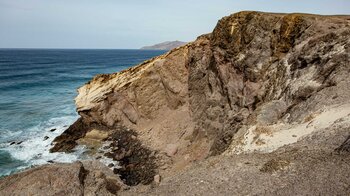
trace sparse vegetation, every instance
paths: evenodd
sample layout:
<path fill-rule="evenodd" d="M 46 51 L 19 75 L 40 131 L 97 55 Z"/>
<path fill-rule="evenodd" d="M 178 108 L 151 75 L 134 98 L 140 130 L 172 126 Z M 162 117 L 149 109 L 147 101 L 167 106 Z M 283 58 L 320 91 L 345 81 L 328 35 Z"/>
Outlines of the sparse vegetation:
<path fill-rule="evenodd" d="M 273 134 L 273 132 L 271 128 L 266 126 L 257 126 L 255 130 L 254 131 L 255 135 L 252 142 L 253 143 L 255 142 L 256 145 L 262 145 L 266 143 L 261 139 L 260 138 L 259 139 L 260 135 L 264 134 L 268 136 L 272 136 Z"/>
<path fill-rule="evenodd" d="M 266 144 L 266 142 L 260 138 L 256 140 L 258 141 L 255 142 L 256 145 L 260 146 Z"/>
<path fill-rule="evenodd" d="M 273 135 L 273 132 L 271 128 L 266 126 L 257 126 L 255 130 L 254 131 L 255 133 L 260 135 L 261 134 L 269 135 L 269 136 Z"/>
<path fill-rule="evenodd" d="M 270 160 L 264 164 L 260 170 L 262 172 L 270 173 L 275 172 L 281 170 L 282 170 L 290 165 L 290 161 L 289 160 L 279 159 L 272 159 Z"/>
<path fill-rule="evenodd" d="M 314 118 L 320 114 L 321 114 L 321 111 L 317 111 L 319 112 L 312 113 L 308 115 L 304 118 L 304 123 L 312 121 Z"/>
<path fill-rule="evenodd" d="M 304 118 L 304 123 L 312 121 L 316 116 L 315 114 L 310 114 Z"/>

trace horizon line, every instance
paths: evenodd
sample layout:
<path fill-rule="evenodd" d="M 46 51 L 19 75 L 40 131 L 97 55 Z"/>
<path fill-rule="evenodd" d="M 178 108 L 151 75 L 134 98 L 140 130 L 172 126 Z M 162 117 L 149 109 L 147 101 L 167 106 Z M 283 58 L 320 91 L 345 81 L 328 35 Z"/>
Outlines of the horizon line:
<path fill-rule="evenodd" d="M 45 48 L 43 47 L 44 48 L 37 47 L 39 48 L 30 48 L 32 47 L 25 48 L 27 47 L 20 48 L 12 47 L 14 48 L 3 47 L 5 48 L 0 47 L 0 50 L 27 50 L 25 49 L 32 50 L 155 50 L 162 51 L 166 51 L 168 50 L 151 49 L 132 48 Z"/>

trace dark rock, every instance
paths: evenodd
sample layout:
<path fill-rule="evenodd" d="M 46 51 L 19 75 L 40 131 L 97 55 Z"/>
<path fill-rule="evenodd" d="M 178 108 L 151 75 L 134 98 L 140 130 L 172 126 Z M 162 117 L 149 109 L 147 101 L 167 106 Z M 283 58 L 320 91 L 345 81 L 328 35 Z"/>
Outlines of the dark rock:
<path fill-rule="evenodd" d="M 350 136 L 348 136 L 348 137 L 336 150 L 336 151 L 341 152 L 350 152 Z"/>
<path fill-rule="evenodd" d="M 17 142 L 13 141 L 9 144 L 12 145 L 17 144 L 15 143 Z"/>
<path fill-rule="evenodd" d="M 124 158 L 126 153 L 124 152 L 126 151 L 122 151 L 122 152 L 115 155 L 113 159 L 114 160 L 119 161 Z"/>
<path fill-rule="evenodd" d="M 114 154 L 110 152 L 108 152 L 103 155 L 109 158 L 113 158 L 114 156 Z"/>
<path fill-rule="evenodd" d="M 108 164 L 109 169 L 110 168 L 115 166 L 113 165 L 115 164 L 112 163 Z"/>
<path fill-rule="evenodd" d="M 155 153 L 142 145 L 142 143 L 135 137 L 131 137 L 138 134 L 132 130 L 127 130 L 122 128 L 114 132 L 111 136 L 115 142 L 115 151 L 107 155 L 112 156 L 113 160 L 118 160 L 121 167 L 120 169 L 113 168 L 114 173 L 118 174 L 125 183 L 130 186 L 134 186 L 140 184 L 149 184 L 153 182 L 156 171 L 157 165 L 154 157 L 150 155 Z M 128 144 L 125 146 L 121 144 Z"/>
<path fill-rule="evenodd" d="M 20 141 L 16 143 L 18 145 L 24 142 L 22 141 Z"/>
<path fill-rule="evenodd" d="M 51 132 L 53 132 L 58 129 L 54 128 L 49 130 Z"/>
<path fill-rule="evenodd" d="M 86 122 L 85 123 L 81 117 L 59 136 L 54 139 L 53 142 L 55 142 L 54 147 L 50 148 L 50 152 L 68 152 L 72 151 L 75 146 L 77 145 L 76 140 L 79 139 L 85 135 L 87 131 L 94 127 L 93 126 L 89 126 Z"/>
<path fill-rule="evenodd" d="M 107 178 L 106 181 L 106 189 L 111 193 L 115 195 L 117 195 L 117 193 L 121 188 L 121 187 L 118 181 L 114 179 Z"/>
<path fill-rule="evenodd" d="M 50 138 L 47 136 L 45 136 L 44 139 L 44 141 Z"/>
<path fill-rule="evenodd" d="M 110 148 L 110 146 L 104 146 L 103 149 L 106 150 Z"/>

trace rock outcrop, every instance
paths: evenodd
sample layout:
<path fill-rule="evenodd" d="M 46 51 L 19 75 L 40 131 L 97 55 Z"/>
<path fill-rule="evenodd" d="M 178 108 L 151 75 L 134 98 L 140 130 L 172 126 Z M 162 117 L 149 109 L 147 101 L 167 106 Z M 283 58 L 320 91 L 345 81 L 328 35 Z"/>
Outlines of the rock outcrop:
<path fill-rule="evenodd" d="M 62 163 L 47 165 L 27 170 L 4 178 L 0 180 L 0 194 L 5 196 L 10 195 L 116 195 L 117 192 L 125 187 L 121 180 L 108 168 L 101 163 L 94 161 L 87 161 L 83 162 L 77 162 L 68 164 Z"/>
<path fill-rule="evenodd" d="M 311 195 L 348 195 L 350 192 L 350 184 L 349 180 L 350 176 L 350 158 L 349 153 L 339 154 L 333 151 L 343 140 L 349 133 L 350 121 L 344 124 L 339 122 L 335 124 L 329 129 L 320 130 L 316 133 L 297 142 L 280 148 L 272 153 L 250 153 L 226 156 L 213 156 L 201 162 L 196 163 L 191 167 L 181 172 L 176 175 L 165 178 L 161 181 L 160 185 L 154 188 L 148 187 L 144 188 L 138 187 L 133 187 L 129 190 L 121 191 L 120 195 L 192 195 Z"/>
<path fill-rule="evenodd" d="M 328 106 L 348 103 L 350 95 L 348 74 L 349 70 L 349 16 L 322 16 L 303 14 L 274 14 L 255 12 L 240 12 L 221 19 L 211 34 L 201 36 L 195 41 L 131 68 L 118 73 L 107 75 L 99 75 L 78 90 L 79 94 L 76 99 L 77 110 L 85 124 L 96 124 L 111 128 L 118 124 L 135 130 L 144 144 L 155 150 L 165 151 L 168 144 L 178 145 L 179 156 L 189 155 L 190 159 L 200 159 L 210 154 L 221 154 L 231 145 L 233 136 L 239 131 L 245 132 L 254 125 L 269 126 L 282 121 L 288 124 L 302 123 L 309 116 Z"/>
<path fill-rule="evenodd" d="M 204 177 L 203 171 L 213 163 L 207 161 L 187 174 L 173 175 L 212 155 L 221 155 L 216 160 L 219 168 L 237 167 L 232 163 L 237 163 L 241 169 L 232 169 L 227 179 L 221 182 L 227 182 L 233 176 L 239 176 L 234 192 L 238 194 L 291 194 L 294 190 L 289 184 L 300 188 L 300 195 L 319 189 L 311 184 L 304 186 L 297 185 L 295 176 L 302 175 L 303 182 L 307 183 L 311 175 L 327 188 L 327 194 L 335 190 L 333 186 L 324 182 L 327 173 L 335 175 L 331 178 L 332 184 L 342 184 L 342 189 L 338 193 L 348 193 L 349 182 L 343 181 L 349 176 L 347 156 L 343 154 L 349 152 L 349 136 L 350 107 L 350 16 L 324 16 L 304 14 L 276 14 L 256 12 L 240 12 L 221 19 L 212 33 L 200 36 L 197 40 L 141 64 L 118 73 L 98 75 L 89 82 L 78 89 L 79 93 L 75 100 L 80 119 L 55 140 L 55 145 L 50 151 L 71 151 L 82 140 L 99 133 L 95 139 L 102 144 L 108 142 L 109 152 L 105 155 L 115 160 L 121 160 L 122 168 L 114 170 L 130 185 L 150 184 L 154 176 L 161 176 L 165 186 L 158 191 L 149 191 L 149 194 L 175 194 L 164 189 L 190 191 L 189 186 L 196 182 L 189 179 L 191 175 Z M 296 169 L 280 173 L 284 180 L 272 179 L 270 173 L 293 167 L 293 163 Z M 257 190 L 243 184 L 245 179 L 252 184 L 257 184 L 265 190 Z M 197 182 L 199 194 L 209 193 L 208 186 L 200 186 Z M 208 183 L 220 178 L 212 168 Z M 306 171 L 313 171 L 313 167 L 324 168 L 319 173 L 309 172 L 310 176 L 304 175 Z M 332 166 L 341 168 L 337 174 Z M 177 185 L 171 189 L 167 182 Z M 246 172 L 253 177 L 246 179 Z M 224 186 L 218 182 L 216 188 Z M 253 167 L 244 166 L 252 163 Z M 330 160 L 337 160 L 336 164 Z"/>

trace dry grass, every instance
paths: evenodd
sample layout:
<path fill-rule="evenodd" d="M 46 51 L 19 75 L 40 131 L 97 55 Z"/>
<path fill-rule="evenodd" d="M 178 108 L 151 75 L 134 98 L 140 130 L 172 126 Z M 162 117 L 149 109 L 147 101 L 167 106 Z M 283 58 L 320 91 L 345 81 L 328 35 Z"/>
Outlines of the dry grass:
<path fill-rule="evenodd" d="M 283 169 L 289 166 L 290 165 L 290 161 L 289 160 L 279 159 L 272 159 L 270 160 L 264 164 L 260 170 L 262 172 L 270 173 L 278 171 Z"/>
<path fill-rule="evenodd" d="M 272 134 L 273 136 L 273 132 L 272 129 L 266 126 L 257 126 L 255 130 L 253 131 L 258 135 L 263 134 L 271 136 Z"/>
<path fill-rule="evenodd" d="M 304 118 L 304 123 L 309 122 L 315 118 L 317 116 L 314 114 L 310 114 Z"/>
<path fill-rule="evenodd" d="M 259 146 L 266 144 L 267 143 L 263 140 L 259 138 L 259 139 L 256 140 L 255 144 Z"/>
<path fill-rule="evenodd" d="M 270 128 L 266 126 L 257 126 L 255 130 L 254 131 L 255 135 L 251 143 L 255 143 L 254 142 L 258 145 L 262 145 L 266 143 L 261 139 L 260 138 L 259 139 L 260 135 L 264 134 L 270 136 L 274 135 L 273 134 L 273 130 Z"/>
<path fill-rule="evenodd" d="M 323 112 L 320 111 L 310 114 L 304 118 L 304 123 L 312 121 L 315 117 L 322 113 Z"/>

